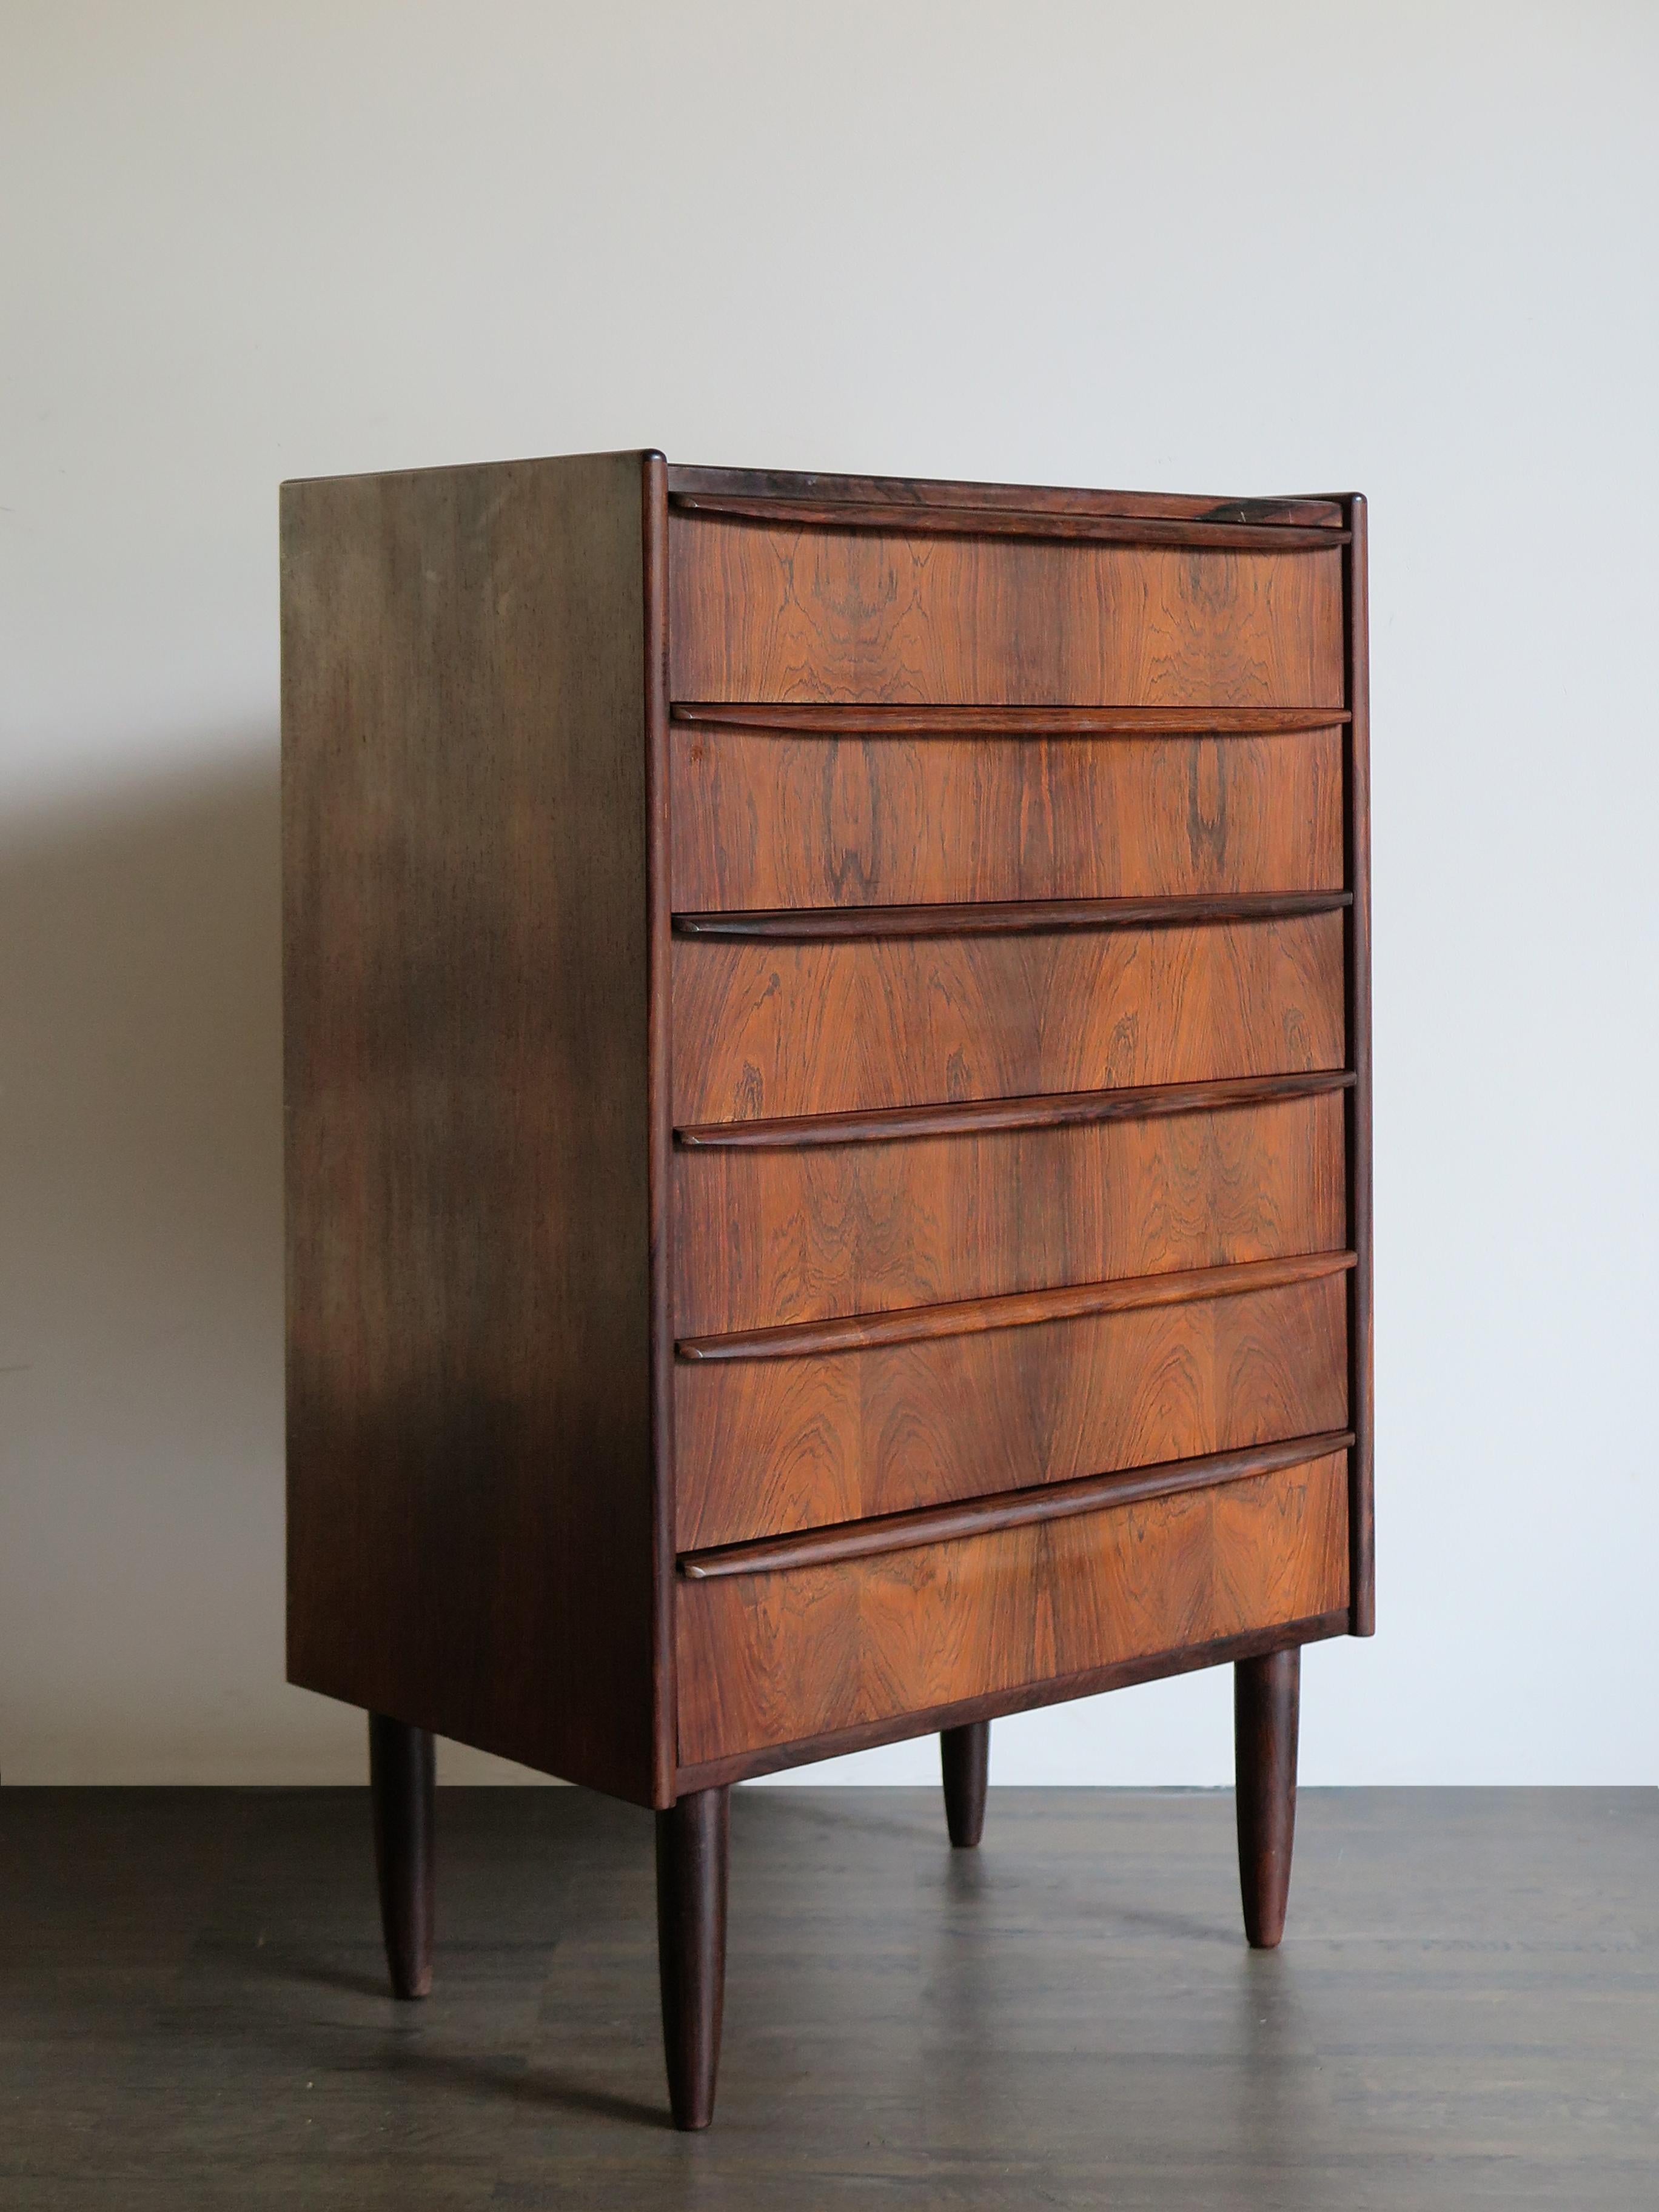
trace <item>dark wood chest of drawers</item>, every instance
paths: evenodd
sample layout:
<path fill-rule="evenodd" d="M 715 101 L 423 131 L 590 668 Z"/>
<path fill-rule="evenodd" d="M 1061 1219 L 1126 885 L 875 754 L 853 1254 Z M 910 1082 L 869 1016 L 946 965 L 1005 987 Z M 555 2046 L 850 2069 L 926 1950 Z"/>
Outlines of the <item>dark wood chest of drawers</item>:
<path fill-rule="evenodd" d="M 1276 1941 L 1288 1878 L 1299 1646 L 1372 1627 L 1364 507 L 1358 497 L 1229 501 L 683 469 L 650 452 L 290 483 L 283 501 L 290 1679 L 369 1709 L 386 1935 L 402 1987 L 428 1973 L 432 1730 L 658 1809 L 665 2016 L 677 2116 L 708 2119 L 718 2039 L 727 1786 L 746 1776 L 927 1730 L 942 1734 L 952 1834 L 977 1836 L 991 1717 L 1206 1663 L 1237 1663 L 1241 1860 L 1252 1937 Z"/>

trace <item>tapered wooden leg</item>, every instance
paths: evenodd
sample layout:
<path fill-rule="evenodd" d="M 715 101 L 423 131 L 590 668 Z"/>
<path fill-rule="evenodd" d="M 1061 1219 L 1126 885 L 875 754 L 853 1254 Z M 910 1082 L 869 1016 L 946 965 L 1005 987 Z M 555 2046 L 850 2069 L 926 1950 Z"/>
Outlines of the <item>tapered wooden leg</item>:
<path fill-rule="evenodd" d="M 665 2057 L 672 2110 L 676 2127 L 690 2130 L 706 2129 L 713 2117 L 722 2021 L 729 1855 L 729 1787 L 718 1787 L 689 1795 L 657 1815 L 656 1849 L 659 1966 Z"/>
<path fill-rule="evenodd" d="M 375 1856 L 385 1945 L 394 1994 L 406 1999 L 426 1996 L 431 1987 L 434 1917 L 434 1748 L 432 1733 L 372 1713 L 368 1722 L 371 1790 Z"/>
<path fill-rule="evenodd" d="M 1301 1652 L 1297 1647 L 1237 1663 L 1235 1677 L 1236 1792 L 1238 1851 L 1246 1934 L 1252 1947 L 1268 1949 L 1279 1944 L 1285 1925 L 1294 1836 Z"/>
<path fill-rule="evenodd" d="M 988 1784 L 990 1722 L 984 1721 L 941 1731 L 939 1739 L 946 1816 L 951 1844 L 957 1848 L 972 1848 L 979 1844 L 982 1833 Z"/>

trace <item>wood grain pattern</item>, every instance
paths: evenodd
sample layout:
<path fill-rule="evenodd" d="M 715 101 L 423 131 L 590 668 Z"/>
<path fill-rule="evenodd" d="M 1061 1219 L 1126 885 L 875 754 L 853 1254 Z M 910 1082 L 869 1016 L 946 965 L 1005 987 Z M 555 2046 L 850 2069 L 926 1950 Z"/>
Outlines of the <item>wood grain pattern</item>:
<path fill-rule="evenodd" d="M 754 1328 L 835 1315 L 876 1312 L 1054 1285 L 1342 1249 L 1346 1229 L 1343 1093 L 1335 1092 L 1223 1111 L 794 1149 L 677 1151 L 672 1165 L 674 1328 L 679 1336 Z"/>
<path fill-rule="evenodd" d="M 1352 1071 L 1329 1070 L 1189 1084 L 1156 1085 L 896 1108 L 753 1121 L 686 1125 L 674 1132 L 675 1146 L 684 1150 L 784 1150 L 914 1139 L 929 1136 L 984 1134 L 998 1130 L 1073 1127 L 1108 1121 L 1200 1113 L 1315 1097 L 1353 1086 Z"/>
<path fill-rule="evenodd" d="M 1023 1490 L 683 1554 L 678 1570 L 689 1581 L 786 1571 L 988 1534 L 1223 1484 L 1346 1450 L 1354 1441 L 1352 1431 L 1330 1432 Z"/>
<path fill-rule="evenodd" d="M 1190 928 L 958 939 L 790 943 L 675 939 L 672 957 L 675 1031 L 674 1115 L 677 1125 L 772 1118 L 908 1104 L 1338 1068 L 1345 1066 L 1343 921 L 1330 914 L 1285 921 Z"/>
<path fill-rule="evenodd" d="M 1290 1256 L 1232 1266 L 1160 1273 L 908 1308 L 890 1312 L 841 1316 L 755 1330 L 682 1338 L 676 1344 L 677 1359 L 690 1363 L 776 1360 L 978 1334 L 1149 1306 L 1185 1304 L 1308 1280 L 1354 1267 L 1355 1255 L 1342 1252 Z"/>
<path fill-rule="evenodd" d="M 953 1700 L 944 1705 L 747 1749 L 737 1753 L 681 1764 L 678 1775 L 682 1793 L 738 1782 L 960 1726 L 1105 1693 L 1348 1634 L 1351 1614 L 1345 1591 L 1344 1603 L 1334 1611 L 1197 1644 L 1176 1645 L 1077 1673 Z"/>
<path fill-rule="evenodd" d="M 1125 704 L 1345 707 L 1342 551 L 1222 551 L 783 527 L 670 513 L 672 696 L 690 701 L 814 699 L 928 703 Z"/>
<path fill-rule="evenodd" d="M 936 1708 L 1328 1611 L 1347 1602 L 1346 1460 L 1340 1455 L 1231 1485 L 1098 1514 L 825 1568 L 684 1585 L 680 1595 L 679 1752 L 684 1766 Z"/>
<path fill-rule="evenodd" d="M 682 1552 L 1346 1427 L 1346 1281 L 1339 1271 L 1310 1280 L 1227 1297 L 794 1358 L 690 1364 L 676 1369 L 677 1545 Z"/>
<path fill-rule="evenodd" d="M 659 1792 L 653 1747 L 653 1490 L 650 1367 L 647 862 L 641 453 L 293 484 L 283 495 L 288 1194 L 289 1676 L 296 1683 L 648 1804 Z"/>
<path fill-rule="evenodd" d="M 673 902 L 678 910 L 1104 898 L 1185 893 L 1321 890 L 1343 888 L 1343 733 L 1336 726 L 1305 732 L 1211 737 L 1101 738 L 790 737 L 762 732 L 675 728 L 671 750 Z"/>
<path fill-rule="evenodd" d="M 672 463 L 667 469 L 668 490 L 674 499 L 721 495 L 823 503 L 826 507 L 880 505 L 899 520 L 913 510 L 942 507 L 1100 516 L 1127 516 L 1347 528 L 1348 514 L 1345 501 L 1321 496 L 1231 497 L 915 478 L 731 468 Z"/>

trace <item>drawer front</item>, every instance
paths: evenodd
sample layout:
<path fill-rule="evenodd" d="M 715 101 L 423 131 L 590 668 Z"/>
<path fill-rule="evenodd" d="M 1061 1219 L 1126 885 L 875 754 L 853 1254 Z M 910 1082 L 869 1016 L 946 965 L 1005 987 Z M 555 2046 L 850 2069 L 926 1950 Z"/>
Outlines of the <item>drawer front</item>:
<path fill-rule="evenodd" d="M 954 704 L 1342 707 L 1344 701 L 1342 570 L 1340 550 L 1249 551 L 816 528 L 670 515 L 671 696 L 684 701 L 848 701 Z"/>
<path fill-rule="evenodd" d="M 1334 912 L 1217 926 L 961 937 L 890 937 L 802 942 L 677 938 L 672 951 L 674 1119 L 678 1126 L 1340 1068 L 1345 1064 L 1344 915 Z"/>
<path fill-rule="evenodd" d="M 1346 1454 L 1208 1489 L 874 1557 L 678 1586 L 679 1757 L 684 1765 L 728 1757 L 1089 1673 L 1097 1668 L 1328 1613 L 1348 1605 Z"/>
<path fill-rule="evenodd" d="M 907 1341 L 787 1356 L 678 1362 L 675 1370 L 677 1549 L 684 1552 L 1340 1429 L 1347 1423 L 1346 1275 L 1339 1272 L 1273 1288 Z"/>
<path fill-rule="evenodd" d="M 672 898 L 678 911 L 1340 890 L 1343 882 L 1342 742 L 1339 728 L 1247 734 L 1045 738 L 786 734 L 774 731 L 689 726 L 674 729 L 671 748 Z"/>
<path fill-rule="evenodd" d="M 1052 1127 L 776 1148 L 677 1150 L 672 1166 L 673 1327 L 679 1336 L 758 1328 L 838 1315 L 878 1312 L 1042 1287 L 1340 1249 L 1346 1244 L 1343 1094 L 1335 1091 L 1227 1109 Z"/>

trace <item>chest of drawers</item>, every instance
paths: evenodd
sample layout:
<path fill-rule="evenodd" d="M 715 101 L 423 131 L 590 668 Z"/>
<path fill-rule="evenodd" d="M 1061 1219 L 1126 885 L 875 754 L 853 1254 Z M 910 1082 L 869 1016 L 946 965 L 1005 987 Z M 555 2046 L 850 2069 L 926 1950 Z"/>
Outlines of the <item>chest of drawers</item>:
<path fill-rule="evenodd" d="M 675 2117 L 707 2123 L 719 2043 L 729 1786 L 748 1776 L 922 1732 L 939 1733 L 952 1840 L 978 1839 L 992 1717 L 1206 1664 L 1236 1665 L 1241 1872 L 1251 1940 L 1277 1942 L 1289 1875 L 1300 1646 L 1372 1628 L 1364 502 L 1356 497 L 1240 501 L 675 468 L 640 453 L 289 483 L 283 501 L 289 1678 L 368 1709 L 383 1911 L 395 1984 L 416 1994 L 430 1976 L 433 1731 L 656 1809 L 665 2022 Z"/>

